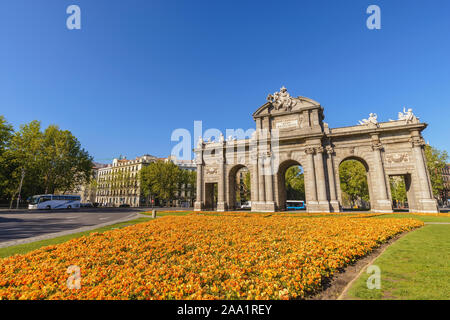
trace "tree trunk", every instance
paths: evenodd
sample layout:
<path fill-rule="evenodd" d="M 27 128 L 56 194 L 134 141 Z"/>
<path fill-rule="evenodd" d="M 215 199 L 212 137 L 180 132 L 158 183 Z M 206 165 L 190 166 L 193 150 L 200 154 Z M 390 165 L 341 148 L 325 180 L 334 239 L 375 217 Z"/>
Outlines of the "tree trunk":
<path fill-rule="evenodd" d="M 25 174 L 25 169 L 22 169 L 21 176 L 21 178 L 19 186 L 18 194 L 17 198 L 17 202 L 16 209 L 20 208 L 19 207 L 19 204 L 21 196 L 21 191 L 24 178 Z"/>

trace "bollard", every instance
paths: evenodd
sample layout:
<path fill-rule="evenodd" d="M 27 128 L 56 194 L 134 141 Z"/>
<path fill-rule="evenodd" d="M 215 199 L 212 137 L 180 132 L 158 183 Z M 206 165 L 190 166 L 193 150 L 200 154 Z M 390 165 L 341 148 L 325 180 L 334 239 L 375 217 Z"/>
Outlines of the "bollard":
<path fill-rule="evenodd" d="M 152 218 L 156 218 L 156 211 L 154 208 L 152 211 Z"/>

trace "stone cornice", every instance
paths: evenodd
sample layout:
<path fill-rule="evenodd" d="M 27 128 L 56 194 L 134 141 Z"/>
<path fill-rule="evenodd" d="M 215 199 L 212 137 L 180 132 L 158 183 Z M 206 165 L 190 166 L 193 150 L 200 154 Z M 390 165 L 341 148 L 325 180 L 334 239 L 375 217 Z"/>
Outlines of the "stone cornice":
<path fill-rule="evenodd" d="M 429 125 L 425 123 L 408 124 L 393 126 L 383 127 L 382 124 L 384 123 L 380 123 L 380 127 L 374 128 L 359 126 L 342 127 L 333 129 L 330 129 L 330 133 L 325 135 L 330 138 L 337 137 L 359 135 L 374 134 L 378 134 L 387 132 L 403 130 L 404 131 L 418 130 L 422 131 Z M 338 128 L 338 132 L 334 131 Z M 348 130 L 342 130 L 348 128 Z"/>

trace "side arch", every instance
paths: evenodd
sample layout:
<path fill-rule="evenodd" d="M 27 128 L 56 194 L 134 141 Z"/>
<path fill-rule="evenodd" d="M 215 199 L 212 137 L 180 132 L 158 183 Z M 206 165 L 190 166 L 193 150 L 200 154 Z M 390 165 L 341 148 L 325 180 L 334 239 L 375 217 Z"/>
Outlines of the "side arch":
<path fill-rule="evenodd" d="M 299 166 L 303 167 L 299 161 L 292 159 L 286 159 L 279 164 L 277 172 L 275 176 L 275 187 L 276 185 L 275 192 L 275 203 L 277 210 L 286 210 L 287 191 L 285 184 L 285 176 L 287 169 L 293 166 Z M 305 192 L 306 194 L 306 189 Z M 291 199 L 294 200 L 296 199 Z"/>
<path fill-rule="evenodd" d="M 363 165 L 366 171 L 366 175 L 369 195 L 369 199 L 370 207 L 373 208 L 373 204 L 375 199 L 374 196 L 374 189 L 375 187 L 372 182 L 374 180 L 372 176 L 373 172 L 371 166 L 369 165 L 369 161 L 366 160 L 364 156 L 358 155 L 349 155 L 342 158 L 338 159 L 337 163 L 336 178 L 335 180 L 336 182 L 338 193 L 338 198 L 341 205 L 343 204 L 341 184 L 340 177 L 341 164 L 346 161 L 353 160 L 357 161 Z"/>

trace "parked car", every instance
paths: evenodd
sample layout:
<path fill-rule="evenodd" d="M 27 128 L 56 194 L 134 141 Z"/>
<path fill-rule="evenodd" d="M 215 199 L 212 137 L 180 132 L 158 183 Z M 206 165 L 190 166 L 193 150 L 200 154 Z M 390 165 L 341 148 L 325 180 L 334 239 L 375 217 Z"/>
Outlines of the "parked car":
<path fill-rule="evenodd" d="M 251 201 L 249 201 L 247 202 L 241 203 L 241 204 L 240 208 L 243 209 L 251 209 Z"/>
<path fill-rule="evenodd" d="M 120 204 L 119 207 L 122 208 L 126 208 L 130 207 L 130 205 L 125 203 L 124 204 Z"/>
<path fill-rule="evenodd" d="M 82 203 L 81 202 L 80 207 L 94 207 L 92 203 Z"/>

